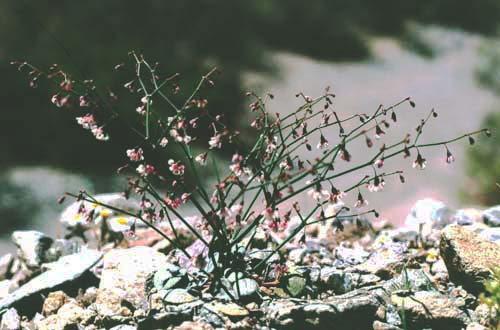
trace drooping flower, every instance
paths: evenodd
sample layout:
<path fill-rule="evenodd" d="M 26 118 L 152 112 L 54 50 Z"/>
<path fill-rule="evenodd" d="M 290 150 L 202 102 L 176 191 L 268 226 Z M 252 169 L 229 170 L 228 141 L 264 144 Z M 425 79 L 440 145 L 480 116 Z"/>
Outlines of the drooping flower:
<path fill-rule="evenodd" d="M 374 164 L 375 165 L 379 168 L 381 168 L 384 164 L 384 159 L 382 158 L 378 159 L 377 159 Z"/>
<path fill-rule="evenodd" d="M 358 192 L 358 196 L 357 200 L 354 205 L 355 208 L 361 208 L 368 205 L 369 204 L 367 200 L 363 198 L 363 197 L 361 193 L 362 192 Z"/>
<path fill-rule="evenodd" d="M 373 142 L 367 135 L 365 141 L 368 148 L 371 148 L 373 146 Z"/>
<path fill-rule="evenodd" d="M 323 149 L 327 147 L 328 147 L 328 141 L 324 136 L 322 133 L 320 136 L 320 140 L 318 144 L 317 145 L 317 149 Z"/>
<path fill-rule="evenodd" d="M 418 152 L 417 157 L 413 164 L 413 168 L 417 168 L 423 170 L 426 166 L 426 159 L 422 157 L 420 153 L 419 154 Z"/>
<path fill-rule="evenodd" d="M 377 175 L 372 182 L 371 182 L 367 185 L 367 189 L 371 192 L 377 192 L 383 189 L 385 185 L 385 180 L 382 178 L 381 180 Z"/>
<path fill-rule="evenodd" d="M 345 197 L 346 193 L 340 190 L 339 190 L 333 186 L 332 186 L 329 200 L 333 203 L 337 203 L 343 199 Z"/>
<path fill-rule="evenodd" d="M 340 151 L 340 158 L 345 161 L 348 162 L 350 162 L 351 158 L 351 156 L 350 154 L 344 146 L 343 146 Z"/>
<path fill-rule="evenodd" d="M 449 150 L 450 149 L 446 148 L 446 162 L 449 164 L 455 161 L 455 157 L 453 155 Z"/>
<path fill-rule="evenodd" d="M 380 139 L 381 135 L 385 134 L 385 133 L 379 125 L 376 125 L 375 130 L 375 137 L 376 139 Z"/>

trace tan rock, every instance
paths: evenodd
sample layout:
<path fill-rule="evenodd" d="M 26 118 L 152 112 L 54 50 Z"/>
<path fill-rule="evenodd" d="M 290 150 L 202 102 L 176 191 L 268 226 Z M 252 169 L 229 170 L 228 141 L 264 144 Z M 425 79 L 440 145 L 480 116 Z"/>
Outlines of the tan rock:
<path fill-rule="evenodd" d="M 500 266 L 500 245 L 488 241 L 482 238 L 478 235 L 458 225 L 449 225 L 442 231 L 440 243 L 440 253 L 445 263 L 448 270 L 450 280 L 458 285 L 462 285 L 467 290 L 474 293 L 482 292 L 484 288 L 483 281 L 491 276 L 493 268 Z"/>
<path fill-rule="evenodd" d="M 56 314 L 59 309 L 68 301 L 69 297 L 62 291 L 56 291 L 49 293 L 49 294 L 45 300 L 43 305 L 42 310 L 43 315 L 47 316 L 51 315 Z"/>
<path fill-rule="evenodd" d="M 167 258 L 164 254 L 160 253 L 149 247 L 138 246 L 133 248 L 112 250 L 104 255 L 104 262 L 99 289 L 112 289 L 122 298 L 136 305 L 140 305 L 145 299 L 145 282 L 149 275 L 161 268 L 167 266 Z"/>
<path fill-rule="evenodd" d="M 95 302 L 95 308 L 99 315 L 108 317 L 115 316 L 122 316 L 127 317 L 132 315 L 132 312 L 126 307 L 122 305 L 122 301 L 121 292 L 116 289 L 98 289 Z"/>
<path fill-rule="evenodd" d="M 35 322 L 38 330 L 63 330 L 73 328 L 75 328 L 79 325 L 87 325 L 91 323 L 95 315 L 91 310 L 87 310 L 82 307 L 76 300 L 70 299 L 69 301 L 59 308 L 56 314 L 52 314 L 47 317 Z"/>

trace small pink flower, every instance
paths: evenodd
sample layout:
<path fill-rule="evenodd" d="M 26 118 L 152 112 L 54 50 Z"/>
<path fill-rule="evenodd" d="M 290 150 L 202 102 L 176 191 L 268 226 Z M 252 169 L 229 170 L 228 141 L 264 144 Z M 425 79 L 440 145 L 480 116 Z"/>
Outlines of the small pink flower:
<path fill-rule="evenodd" d="M 135 149 L 128 149 L 126 152 L 127 155 L 131 161 L 136 162 L 144 160 L 142 148 L 136 148 L 138 149 L 133 148 Z"/>
<path fill-rule="evenodd" d="M 201 153 L 195 157 L 195 161 L 201 165 L 204 166 L 207 164 L 207 153 Z"/>
<path fill-rule="evenodd" d="M 175 209 L 179 208 L 182 202 L 180 198 L 177 198 L 173 199 L 167 196 L 167 197 L 164 198 L 164 203 L 165 201 L 166 205 Z"/>
<path fill-rule="evenodd" d="M 85 96 L 80 96 L 79 99 L 79 103 L 80 107 L 87 107 L 89 106 L 89 102 Z"/>
<path fill-rule="evenodd" d="M 168 139 L 165 137 L 163 137 L 160 142 L 161 143 L 159 143 L 161 147 L 166 147 L 166 146 L 168 143 Z"/>
<path fill-rule="evenodd" d="M 216 148 L 219 149 L 222 147 L 222 138 L 221 134 L 216 134 L 210 138 L 209 144 L 209 148 L 212 149 Z"/>
<path fill-rule="evenodd" d="M 68 96 L 70 95 L 66 96 L 61 99 L 60 98 L 59 105 L 57 106 L 62 107 L 69 104 L 69 100 L 70 96 Z"/>
<path fill-rule="evenodd" d="M 64 80 L 66 81 L 61 82 L 60 86 L 63 90 L 67 91 L 71 91 L 73 89 L 73 85 L 70 81 Z"/>
<path fill-rule="evenodd" d="M 97 140 L 104 141 L 105 141 L 109 140 L 109 136 L 104 132 L 103 127 L 93 127 L 92 126 L 91 131 Z"/>
<path fill-rule="evenodd" d="M 376 160 L 374 164 L 379 168 L 380 168 L 384 165 L 384 161 L 382 157 L 381 159 Z"/>
<path fill-rule="evenodd" d="M 146 109 L 143 105 L 141 106 L 140 106 L 136 108 L 136 112 L 139 113 L 139 114 L 144 116 L 146 113 Z"/>
<path fill-rule="evenodd" d="M 181 199 L 183 203 L 187 203 L 188 199 L 189 201 L 190 194 L 188 193 L 184 193 L 181 195 Z"/>
<path fill-rule="evenodd" d="M 91 129 L 96 126 L 97 123 L 96 122 L 93 115 L 91 114 L 86 114 L 85 116 L 81 117 L 76 117 L 77 123 L 83 127 L 85 129 Z"/>
<path fill-rule="evenodd" d="M 154 174 L 156 171 L 154 166 L 149 164 L 145 165 L 141 164 L 136 169 L 137 173 L 141 175 L 142 176 L 146 176 L 150 174 Z"/>
<path fill-rule="evenodd" d="M 54 104 L 58 107 L 61 107 L 60 101 L 60 97 L 59 94 L 56 94 L 52 96 L 51 101 Z"/>
<path fill-rule="evenodd" d="M 232 162 L 234 163 L 239 162 L 243 160 L 243 156 L 242 156 L 237 153 L 233 154 L 232 158 Z"/>
<path fill-rule="evenodd" d="M 241 215 L 243 210 L 243 204 L 239 203 L 240 204 L 236 204 L 232 206 L 231 205 L 230 212 L 236 215 Z"/>
<path fill-rule="evenodd" d="M 169 170 L 175 175 L 176 175 L 180 176 L 184 174 L 185 170 L 185 165 L 181 164 L 180 162 L 176 162 L 172 159 L 171 158 L 168 162 L 169 166 Z"/>

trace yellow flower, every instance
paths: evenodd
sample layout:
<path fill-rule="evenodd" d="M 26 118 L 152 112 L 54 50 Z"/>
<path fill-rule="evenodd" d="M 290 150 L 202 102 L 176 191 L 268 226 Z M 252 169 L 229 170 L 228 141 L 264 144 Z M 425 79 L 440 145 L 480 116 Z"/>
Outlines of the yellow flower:
<path fill-rule="evenodd" d="M 435 249 L 430 249 L 428 252 L 426 259 L 427 262 L 432 263 L 437 261 L 439 257 L 439 252 Z"/>
<path fill-rule="evenodd" d="M 112 213 L 112 211 L 108 209 L 103 209 L 102 211 L 101 209 L 100 215 L 101 217 L 106 218 Z"/>
<path fill-rule="evenodd" d="M 111 217 L 107 219 L 107 224 L 110 229 L 111 230 L 115 232 L 123 232 L 129 230 L 130 230 L 134 223 L 134 219 L 129 217 L 119 216 L 114 216 L 116 217 Z"/>

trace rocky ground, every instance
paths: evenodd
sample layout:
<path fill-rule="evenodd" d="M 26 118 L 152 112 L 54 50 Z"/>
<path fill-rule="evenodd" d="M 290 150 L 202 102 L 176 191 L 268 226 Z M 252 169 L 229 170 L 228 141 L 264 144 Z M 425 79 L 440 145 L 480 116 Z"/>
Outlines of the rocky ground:
<path fill-rule="evenodd" d="M 371 223 L 364 219 L 345 221 L 343 232 L 338 232 L 328 222 L 309 229 L 309 236 L 305 244 L 290 243 L 285 245 L 281 254 L 269 259 L 269 271 L 264 278 L 241 277 L 234 273 L 228 274 L 224 280 L 228 287 L 233 287 L 239 303 L 233 303 L 225 294 L 211 294 L 199 283 L 200 277 L 180 259 L 171 245 L 149 229 L 139 228 L 135 239 L 102 246 L 92 246 L 76 235 L 55 240 L 37 231 L 16 231 L 11 238 L 18 248 L 16 255 L 7 254 L 0 259 L 0 291 L 1 329 L 9 330 L 28 329 L 53 330 L 84 329 L 88 330 L 107 329 L 121 330 L 148 329 L 370 329 L 378 330 L 415 329 L 487 329 L 492 313 L 478 298 L 484 287 L 483 281 L 490 277 L 492 267 L 500 264 L 500 206 L 481 211 L 472 209 L 452 211 L 441 203 L 429 199 L 418 202 L 407 217 L 405 227 L 394 228 L 382 221 Z M 252 249 L 244 258 L 249 265 L 267 257 L 273 237 L 263 231 L 256 236 Z M 194 252 L 199 244 L 186 231 L 183 243 Z"/>

